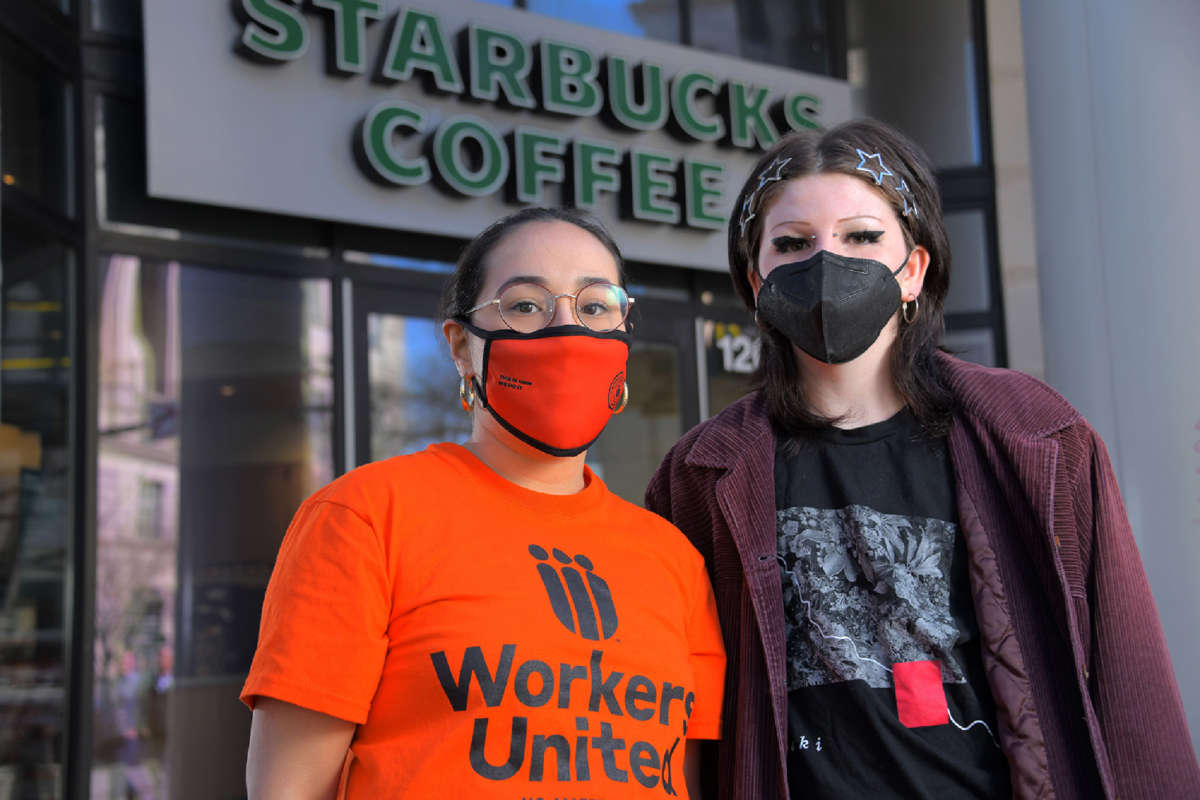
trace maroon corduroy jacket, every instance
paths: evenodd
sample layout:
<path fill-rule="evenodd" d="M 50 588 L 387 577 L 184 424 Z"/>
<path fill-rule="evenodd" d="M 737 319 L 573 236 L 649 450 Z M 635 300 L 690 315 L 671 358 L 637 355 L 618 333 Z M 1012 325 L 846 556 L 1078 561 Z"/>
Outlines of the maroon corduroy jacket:
<path fill-rule="evenodd" d="M 948 440 L 957 486 L 959 523 L 970 557 L 970 576 L 988 680 L 996 702 L 1000 740 L 1010 764 L 1015 798 L 1200 798 L 1200 774 L 1158 617 L 1104 444 L 1078 412 L 1044 383 L 1016 372 L 984 368 L 941 355 L 938 361 L 958 403 Z M 787 798 L 785 628 L 780 572 L 775 557 L 774 436 L 760 395 L 752 393 L 686 434 L 667 456 L 647 489 L 647 506 L 680 526 L 708 561 L 728 650 L 723 731 L 717 754 L 717 798 L 743 800 Z"/>

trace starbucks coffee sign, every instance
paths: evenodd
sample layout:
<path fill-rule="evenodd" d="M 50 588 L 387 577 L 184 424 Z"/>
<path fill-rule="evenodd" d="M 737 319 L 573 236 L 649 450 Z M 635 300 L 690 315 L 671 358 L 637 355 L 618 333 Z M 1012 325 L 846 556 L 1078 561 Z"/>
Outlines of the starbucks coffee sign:
<path fill-rule="evenodd" d="M 761 151 L 789 131 L 824 127 L 850 117 L 850 94 L 845 82 L 765 66 L 644 39 L 636 39 L 483 3 L 390 4 L 384 0 L 235 0 L 231 5 L 168 0 L 145 4 L 150 191 L 154 195 L 467 238 L 498 217 L 524 204 L 567 204 L 590 210 L 607 223 L 630 258 L 706 269 L 724 269 L 724 230 L 736 190 Z"/>

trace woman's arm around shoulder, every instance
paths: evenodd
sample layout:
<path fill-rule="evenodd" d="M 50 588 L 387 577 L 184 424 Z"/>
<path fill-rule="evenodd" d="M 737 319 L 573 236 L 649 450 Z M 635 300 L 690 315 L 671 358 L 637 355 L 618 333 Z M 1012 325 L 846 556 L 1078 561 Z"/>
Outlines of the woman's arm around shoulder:
<path fill-rule="evenodd" d="M 259 697 L 253 712 L 246 773 L 248 800 L 332 800 L 336 795 L 343 765 L 356 727 L 355 723 L 268 697 Z"/>

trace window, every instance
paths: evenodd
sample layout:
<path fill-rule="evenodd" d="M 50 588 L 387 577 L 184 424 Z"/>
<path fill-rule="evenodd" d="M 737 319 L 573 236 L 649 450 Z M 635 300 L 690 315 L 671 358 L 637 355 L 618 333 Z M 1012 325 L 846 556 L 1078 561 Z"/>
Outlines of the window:
<path fill-rule="evenodd" d="M 431 318 L 388 313 L 368 313 L 367 318 L 367 361 L 370 402 L 370 460 L 380 460 L 401 454 L 416 452 L 435 442 L 465 440 L 471 433 L 470 417 L 464 413 L 453 390 L 459 378 L 447 350 L 439 322 Z"/>
<path fill-rule="evenodd" d="M 938 168 L 980 165 L 984 158 L 975 60 L 975 43 L 972 22 L 972 4 L 954 0 L 913 0 L 903 3 L 882 3 L 869 0 L 846 0 L 848 77 L 856 90 L 857 112 L 895 125 L 922 145 Z"/>
<path fill-rule="evenodd" d="M 950 314 L 988 312 L 991 302 L 989 260 L 985 213 L 978 209 L 957 211 L 944 214 L 944 221 L 953 255 L 950 286 L 945 303 L 945 313 Z"/>
<path fill-rule="evenodd" d="M 73 86 L 45 62 L 0 32 L 0 483 L 0 786 L 7 797 L 62 797 L 66 707 L 68 562 L 74 464 L 71 430 L 74 315 L 72 299 L 76 252 L 62 237 L 71 235 L 73 152 L 72 144 Z"/>
<path fill-rule="evenodd" d="M 165 796 L 182 797 L 235 797 L 243 795 L 247 718 L 235 699 L 255 646 L 263 592 L 287 524 L 303 498 L 333 478 L 332 294 L 326 280 L 259 276 L 113 254 L 97 265 L 100 283 L 94 713 L 91 789 L 93 796 Z"/>
<path fill-rule="evenodd" d="M 68 305 L 73 252 L 62 244 L 41 235 L 7 206 L 0 217 L 0 260 L 4 265 L 0 294 L 0 484 L 0 688 L 0 783 L 14 796 L 60 797 L 64 740 L 66 641 L 65 606 L 72 467 L 70 431 L 71 327 Z"/>
<path fill-rule="evenodd" d="M 671 42 L 680 42 L 680 15 L 678 3 L 673 0 L 664 0 L 660 2 L 643 2 L 639 0 L 527 0 L 525 7 L 530 11 L 592 27 L 639 37 Z"/>
<path fill-rule="evenodd" d="M 690 7 L 690 42 L 694 47 L 748 60 L 809 72 L 829 75 L 835 73 L 835 48 L 832 44 L 829 4 L 828 0 L 803 0 L 788 2 L 776 0 L 692 0 Z"/>
<path fill-rule="evenodd" d="M 94 30 L 104 33 L 132 37 L 140 37 L 142 21 L 141 14 L 141 2 L 137 0 L 90 0 L 91 15 L 91 25 Z"/>
<path fill-rule="evenodd" d="M 74 110 L 72 85 L 57 75 L 48 65 L 9 57 L 9 53 L 17 54 L 17 50 L 4 47 L 4 58 L 0 62 L 0 122 L 4 134 L 0 138 L 0 177 L 6 192 L 16 192 L 44 205 L 54 212 L 69 216 L 74 212 L 73 183 L 74 148 L 72 133 Z"/>
<path fill-rule="evenodd" d="M 680 366 L 679 350 L 673 343 L 649 341 L 636 335 L 632 342 L 627 369 L 628 401 L 624 410 L 610 420 L 603 434 L 588 451 L 587 463 L 613 492 L 638 505 L 642 505 L 646 487 L 663 457 L 683 432 L 682 411 L 678 389 Z"/>

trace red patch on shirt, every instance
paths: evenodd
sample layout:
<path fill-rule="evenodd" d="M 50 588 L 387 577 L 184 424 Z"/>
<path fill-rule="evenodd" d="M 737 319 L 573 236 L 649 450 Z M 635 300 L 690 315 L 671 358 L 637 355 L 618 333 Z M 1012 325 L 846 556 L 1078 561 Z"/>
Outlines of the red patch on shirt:
<path fill-rule="evenodd" d="M 948 708 L 942 681 L 940 663 L 935 660 L 893 663 L 893 676 L 899 721 L 908 728 L 948 724 L 949 719 Z"/>

